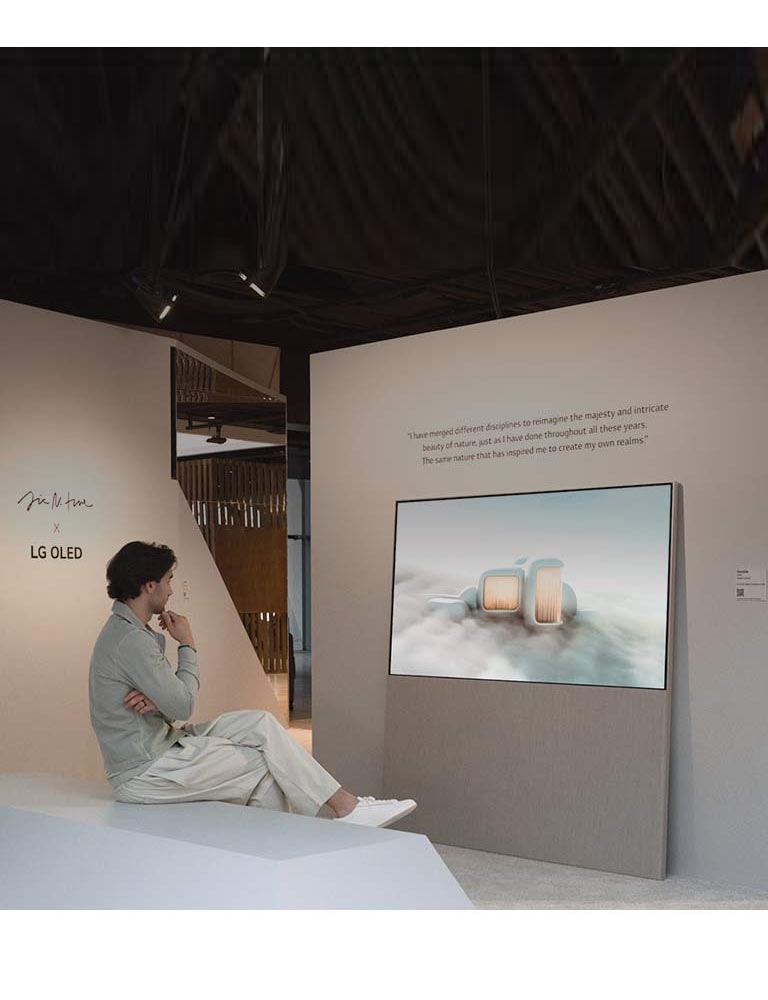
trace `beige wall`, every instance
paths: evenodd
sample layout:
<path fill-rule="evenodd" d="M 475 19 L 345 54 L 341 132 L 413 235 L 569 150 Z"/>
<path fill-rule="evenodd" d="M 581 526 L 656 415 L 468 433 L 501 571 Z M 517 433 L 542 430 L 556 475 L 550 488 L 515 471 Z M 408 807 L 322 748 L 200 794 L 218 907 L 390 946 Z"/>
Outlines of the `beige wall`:
<path fill-rule="evenodd" d="M 91 647 L 112 605 L 105 593 L 105 563 L 123 543 L 133 538 L 170 544 L 179 556 L 173 605 L 192 620 L 200 655 L 201 691 L 194 719 L 201 720 L 227 710 L 248 707 L 279 708 L 217 570 L 176 482 L 170 479 L 169 340 L 5 302 L 0 304 L 3 351 L 0 372 L 0 510 L 0 590 L 2 597 L 1 632 L 0 771 L 37 770 L 90 778 L 102 775 L 101 760 L 88 718 L 87 679 Z M 16 501 L 29 489 L 42 498 L 57 494 L 86 500 L 94 506 L 65 509 L 36 504 L 29 512 Z M 82 559 L 31 559 L 30 550 L 41 545 L 80 547 Z M 183 599 L 181 583 L 188 580 L 190 598 Z"/>
<path fill-rule="evenodd" d="M 677 597 L 677 638 L 673 699 L 670 821 L 670 871 L 735 884 L 768 887 L 768 742 L 765 737 L 768 678 L 766 651 L 768 604 L 735 601 L 736 567 L 768 565 L 766 427 L 768 419 L 768 274 L 759 273 L 314 355 L 311 360 L 313 504 L 313 695 L 315 752 L 324 765 L 361 794 L 382 790 L 395 501 L 403 499 L 674 481 L 682 483 L 682 528 Z M 426 466 L 407 432 L 562 412 L 598 410 L 659 401 L 671 405 L 667 415 L 648 418 L 648 441 L 641 446 L 536 457 Z M 513 698 L 516 685 L 495 684 L 502 693 L 493 726 L 503 733 L 504 698 Z"/>

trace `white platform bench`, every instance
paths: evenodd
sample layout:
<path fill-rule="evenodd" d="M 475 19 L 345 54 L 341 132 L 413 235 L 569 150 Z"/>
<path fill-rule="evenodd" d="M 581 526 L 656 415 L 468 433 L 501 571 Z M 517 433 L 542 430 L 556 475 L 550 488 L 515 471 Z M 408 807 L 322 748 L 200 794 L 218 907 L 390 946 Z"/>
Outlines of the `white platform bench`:
<path fill-rule="evenodd" d="M 467 909 L 473 906 L 425 836 L 388 829 L 371 829 L 325 820 L 213 802 L 164 805 L 131 805 L 114 802 L 106 786 L 39 773 L 0 774 L 0 909 Z"/>

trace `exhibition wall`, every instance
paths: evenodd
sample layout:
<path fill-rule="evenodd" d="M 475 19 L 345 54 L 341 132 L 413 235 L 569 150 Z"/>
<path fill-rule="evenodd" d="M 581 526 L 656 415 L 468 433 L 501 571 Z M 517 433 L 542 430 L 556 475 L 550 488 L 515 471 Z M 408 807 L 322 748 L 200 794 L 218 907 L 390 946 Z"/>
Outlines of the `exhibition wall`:
<path fill-rule="evenodd" d="M 440 833 L 446 843 L 458 843 L 473 826 L 475 841 L 501 842 L 511 813 L 530 809 L 530 799 L 497 805 L 522 748 L 508 722 L 524 716 L 536 690 L 553 692 L 553 718 L 572 731 L 574 740 L 618 726 L 613 689 L 430 677 L 388 677 L 395 504 L 400 500 L 672 482 L 680 483 L 674 656 L 670 678 L 672 701 L 668 871 L 726 883 L 768 888 L 768 784 L 764 717 L 768 691 L 765 651 L 768 634 L 768 602 L 759 582 L 768 562 L 764 509 L 768 472 L 762 457 L 768 377 L 768 278 L 757 273 L 331 352 L 312 356 L 313 694 L 315 754 L 343 783 L 362 794 L 407 791 L 409 769 L 396 744 L 407 744 L 413 782 L 435 800 L 472 803 L 470 820 L 452 824 L 443 816 Z M 610 780 L 632 787 L 633 771 L 617 769 Z M 466 766 L 475 746 L 482 746 L 483 770 Z M 582 715 L 575 719 L 568 701 L 576 689 Z M 423 759 L 429 759 L 431 783 L 427 788 Z M 737 586 L 751 570 L 753 587 Z M 551 771 L 532 780 L 553 781 Z"/>
<path fill-rule="evenodd" d="M 168 543 L 179 557 L 170 607 L 190 617 L 199 652 L 201 687 L 193 719 L 197 722 L 236 708 L 265 708 L 281 715 L 270 686 L 180 488 L 170 475 L 170 340 L 11 303 L 0 303 L 3 350 L 0 371 L 0 409 L 2 424 L 0 501 L 2 505 L 0 586 L 3 594 L 0 720 L 0 771 L 39 771 L 92 779 L 103 775 L 100 753 L 90 726 L 87 691 L 88 668 L 93 643 L 111 608 L 105 577 L 106 562 L 124 542 L 135 539 Z M 175 643 L 169 639 L 169 658 L 173 664 Z"/>

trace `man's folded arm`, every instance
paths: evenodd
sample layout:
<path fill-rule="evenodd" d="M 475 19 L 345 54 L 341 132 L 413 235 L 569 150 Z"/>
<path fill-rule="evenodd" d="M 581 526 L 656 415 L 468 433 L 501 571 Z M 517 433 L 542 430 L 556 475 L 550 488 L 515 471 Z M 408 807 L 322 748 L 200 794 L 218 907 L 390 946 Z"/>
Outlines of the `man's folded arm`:
<path fill-rule="evenodd" d="M 117 653 L 117 665 L 124 675 L 126 682 L 149 698 L 163 715 L 171 719 L 188 720 L 193 713 L 196 693 L 199 689 L 199 683 L 196 652 L 190 647 L 181 647 L 178 652 L 178 665 L 175 673 L 150 634 L 136 631 L 125 637 L 120 644 Z"/>

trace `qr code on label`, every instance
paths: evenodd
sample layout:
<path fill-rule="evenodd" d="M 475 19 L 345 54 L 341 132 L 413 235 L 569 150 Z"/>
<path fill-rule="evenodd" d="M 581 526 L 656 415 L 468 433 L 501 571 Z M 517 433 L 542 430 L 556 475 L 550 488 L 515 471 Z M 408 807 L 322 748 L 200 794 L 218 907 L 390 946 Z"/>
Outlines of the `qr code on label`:
<path fill-rule="evenodd" d="M 744 588 L 737 588 L 736 591 L 736 596 L 739 597 L 743 597 L 744 595 Z"/>

